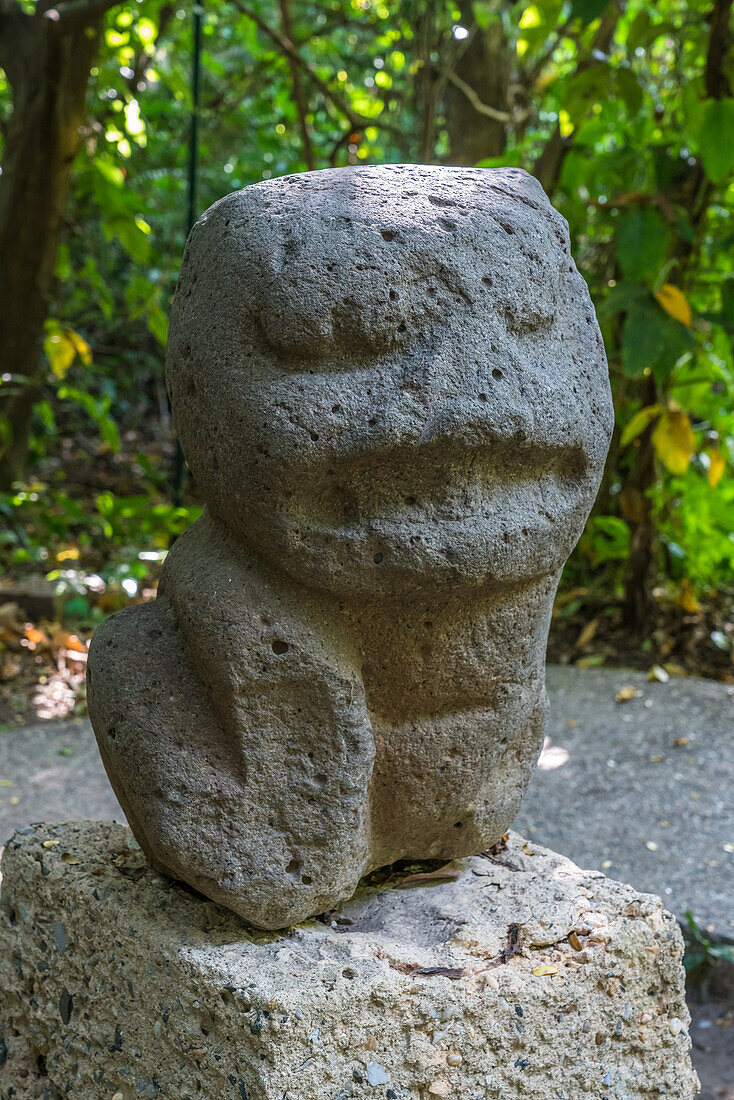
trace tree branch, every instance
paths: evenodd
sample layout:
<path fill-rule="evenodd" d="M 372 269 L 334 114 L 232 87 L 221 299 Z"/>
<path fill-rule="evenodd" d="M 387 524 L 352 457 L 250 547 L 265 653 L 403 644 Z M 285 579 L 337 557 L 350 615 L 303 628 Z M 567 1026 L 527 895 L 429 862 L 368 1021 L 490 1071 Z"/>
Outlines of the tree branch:
<path fill-rule="evenodd" d="M 377 126 L 402 138 L 404 134 L 399 128 L 378 118 L 371 118 L 354 111 L 349 105 L 318 73 L 315 68 L 298 50 L 290 39 L 267 23 L 256 11 L 240 0 L 229 0 L 243 14 L 252 20 L 275 44 L 284 56 L 292 61 L 305 71 L 310 79 L 321 92 L 325 99 L 345 117 L 353 130 L 360 130 L 368 126 Z"/>
<path fill-rule="evenodd" d="M 725 70 L 725 65 L 730 42 L 730 19 L 733 0 L 715 0 L 710 19 L 710 31 L 705 74 L 705 83 L 707 96 L 718 99 L 731 96 L 731 85 Z"/>
<path fill-rule="evenodd" d="M 288 62 L 291 74 L 294 101 L 296 106 L 302 142 L 304 161 L 308 170 L 313 170 L 315 166 L 312 138 L 307 116 L 308 108 L 301 81 L 301 72 L 299 66 L 293 57 L 289 55 Z M 279 0 L 282 26 L 285 38 L 290 42 L 293 38 L 288 0 Z"/>
<path fill-rule="evenodd" d="M 63 0 L 54 6 L 47 9 L 41 16 L 59 25 L 60 29 L 65 30 L 78 29 L 95 22 L 110 9 L 119 4 L 122 0 Z"/>
<path fill-rule="evenodd" d="M 509 123 L 522 120 L 526 113 L 517 117 L 508 112 L 498 110 L 483 102 L 472 87 L 454 72 L 449 72 L 447 80 L 462 92 L 477 112 L 497 121 Z"/>
<path fill-rule="evenodd" d="M 173 4 L 167 2 L 160 8 L 157 34 L 150 50 L 144 50 L 138 55 L 132 68 L 133 74 L 126 82 L 133 95 L 137 95 L 141 90 L 138 85 L 142 82 L 148 83 L 145 77 L 145 71 L 155 56 L 160 44 L 166 33 L 175 10 Z"/>
<path fill-rule="evenodd" d="M 17 0 L 0 0 L 0 65 L 4 70 L 13 91 L 17 90 L 27 69 L 30 54 L 33 48 L 35 25 L 33 16 L 24 12 Z"/>

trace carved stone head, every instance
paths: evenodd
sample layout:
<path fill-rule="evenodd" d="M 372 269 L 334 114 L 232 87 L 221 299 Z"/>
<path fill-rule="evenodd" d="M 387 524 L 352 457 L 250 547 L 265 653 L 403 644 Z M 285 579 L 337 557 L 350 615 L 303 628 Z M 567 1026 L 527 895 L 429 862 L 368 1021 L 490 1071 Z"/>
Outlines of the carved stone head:
<path fill-rule="evenodd" d="M 534 179 L 521 171 L 386 165 L 313 172 L 253 185 L 218 202 L 197 223 L 188 243 L 172 313 L 167 368 L 170 395 L 185 455 L 207 503 L 205 514 L 168 556 L 157 604 L 116 615 L 96 633 L 91 656 L 90 711 L 107 768 L 139 839 L 156 863 L 262 927 L 277 927 L 339 904 L 367 870 L 399 858 L 457 857 L 492 845 L 510 825 L 543 739 L 545 646 L 552 602 L 561 568 L 579 537 L 599 485 L 613 422 L 605 356 L 588 291 L 570 256 L 567 227 Z"/>
<path fill-rule="evenodd" d="M 570 256 L 567 227 L 534 179 L 520 171 L 393 166 L 307 173 L 254 185 L 221 200 L 202 217 L 188 242 L 172 316 L 167 372 L 185 455 L 214 515 L 238 538 L 294 578 L 345 598 L 403 596 L 427 587 L 445 589 L 521 580 L 558 569 L 576 543 L 597 489 L 609 438 L 610 404 L 604 352 L 587 290 Z"/>

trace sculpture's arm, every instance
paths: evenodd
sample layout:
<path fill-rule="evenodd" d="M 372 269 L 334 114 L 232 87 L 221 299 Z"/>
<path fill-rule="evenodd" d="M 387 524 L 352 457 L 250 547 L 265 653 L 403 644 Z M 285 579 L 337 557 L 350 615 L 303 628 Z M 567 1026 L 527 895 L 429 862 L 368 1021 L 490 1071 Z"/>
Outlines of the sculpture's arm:
<path fill-rule="evenodd" d="M 91 656 L 90 711 L 105 762 L 134 830 L 156 863 L 263 927 L 281 927 L 351 895 L 365 867 L 369 845 L 368 790 L 375 748 L 360 681 L 347 646 L 331 636 L 322 616 L 303 618 L 297 600 L 264 579 L 253 562 L 206 518 L 176 543 L 158 601 L 114 616 L 97 630 Z"/>

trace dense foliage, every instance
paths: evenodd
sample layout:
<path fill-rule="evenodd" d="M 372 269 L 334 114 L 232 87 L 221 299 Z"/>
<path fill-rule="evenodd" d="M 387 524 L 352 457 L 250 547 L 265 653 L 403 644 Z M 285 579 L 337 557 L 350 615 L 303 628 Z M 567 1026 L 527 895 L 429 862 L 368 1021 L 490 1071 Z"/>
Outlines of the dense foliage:
<path fill-rule="evenodd" d="M 654 585 L 661 585 L 689 611 L 705 591 L 730 585 L 734 553 L 734 216 L 734 97 L 732 93 L 731 0 L 626 0 L 539 0 L 512 4 L 496 0 L 206 0 L 203 11 L 198 211 L 228 191 L 269 176 L 332 165 L 408 161 L 521 166 L 536 173 L 570 224 L 575 254 L 597 305 L 610 362 L 618 426 L 598 507 L 567 570 L 566 587 L 626 600 L 629 622 L 645 624 Z M 17 431 L 9 398 L 32 387 L 30 448 L 0 498 L 9 523 L 0 540 L 5 563 L 42 569 L 83 589 L 85 575 L 142 583 L 154 558 L 196 510 L 190 489 L 185 508 L 173 504 L 174 457 L 163 382 L 166 316 L 186 232 L 193 16 L 189 5 L 143 0 L 108 6 L 89 73 L 81 138 L 65 203 L 38 378 L 5 367 L 0 386 L 0 452 Z M 22 106 L 0 47 L 0 121 L 4 121 L 4 164 L 12 151 L 12 110 Z M 65 0 L 50 11 L 76 7 L 94 7 L 94 0 Z M 3 13 L 16 0 L 0 0 L 0 32 Z M 28 20 L 41 13 L 24 0 Z M 0 176 L 0 241 L 4 212 Z"/>

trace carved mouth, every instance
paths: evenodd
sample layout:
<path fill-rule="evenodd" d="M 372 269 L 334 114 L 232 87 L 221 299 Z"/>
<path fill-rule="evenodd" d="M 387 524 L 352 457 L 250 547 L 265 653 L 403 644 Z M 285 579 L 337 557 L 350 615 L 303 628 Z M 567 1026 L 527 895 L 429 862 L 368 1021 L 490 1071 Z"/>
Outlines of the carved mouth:
<path fill-rule="evenodd" d="M 568 447 L 543 447 L 502 440 L 487 447 L 472 449 L 458 455 L 447 455 L 448 447 L 435 445 L 396 448 L 386 455 L 368 455 L 348 463 L 315 502 L 314 513 L 327 524 L 346 528 L 424 526 L 461 523 L 483 517 L 501 519 L 531 506 L 552 523 L 583 493 L 586 463 L 582 450 Z"/>
<path fill-rule="evenodd" d="M 333 549 L 340 560 L 336 570 L 359 566 L 374 576 L 374 570 L 416 576 L 422 574 L 463 583 L 477 583 L 490 575 L 502 580 L 551 573 L 563 562 L 580 534 L 593 490 L 587 460 L 581 448 L 500 439 L 484 446 L 455 453 L 445 439 L 416 447 L 398 447 L 384 454 L 370 453 L 347 463 L 329 479 L 325 490 L 313 495 L 297 519 L 292 512 L 286 521 L 294 537 L 290 546 L 320 555 Z"/>

